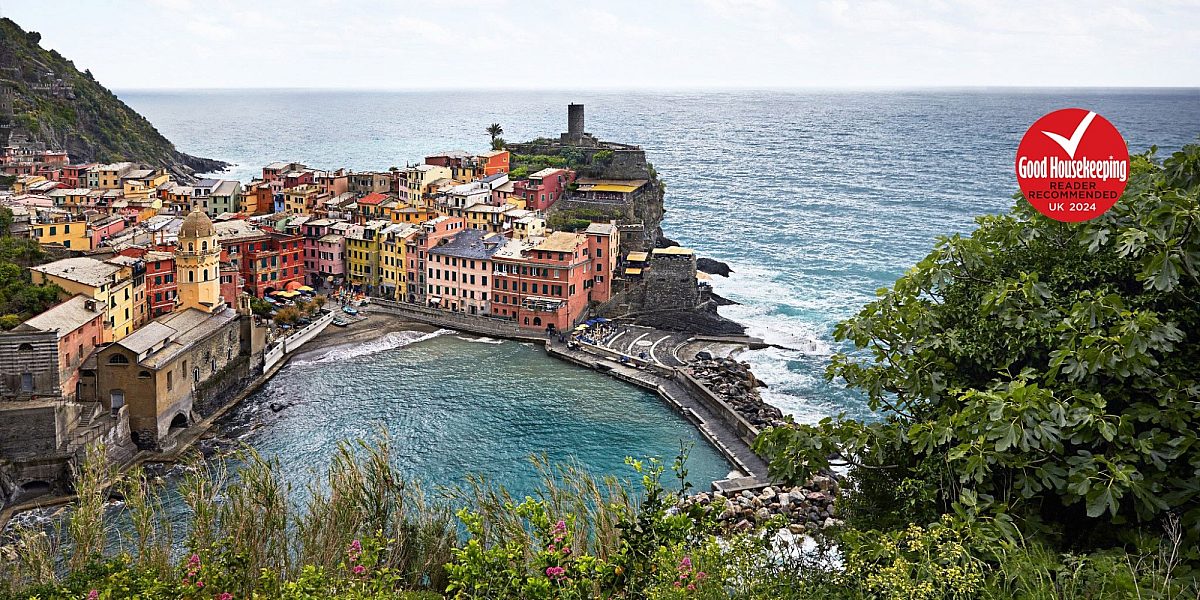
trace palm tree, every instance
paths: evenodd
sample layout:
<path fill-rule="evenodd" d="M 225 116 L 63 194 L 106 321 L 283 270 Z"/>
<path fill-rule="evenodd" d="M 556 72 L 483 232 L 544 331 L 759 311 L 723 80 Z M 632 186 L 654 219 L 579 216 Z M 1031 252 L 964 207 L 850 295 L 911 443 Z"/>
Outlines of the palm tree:
<path fill-rule="evenodd" d="M 504 133 L 502 126 L 498 123 L 494 123 L 487 127 L 486 131 L 490 136 L 494 147 L 495 141 L 498 137 Z"/>

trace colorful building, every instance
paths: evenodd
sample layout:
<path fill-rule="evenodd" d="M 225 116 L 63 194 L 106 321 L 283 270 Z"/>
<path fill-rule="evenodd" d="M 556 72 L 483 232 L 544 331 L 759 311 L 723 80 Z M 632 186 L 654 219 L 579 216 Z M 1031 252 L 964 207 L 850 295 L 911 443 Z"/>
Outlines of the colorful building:
<path fill-rule="evenodd" d="M 344 236 L 346 272 L 347 281 L 357 289 L 369 294 L 376 293 L 381 283 L 380 262 L 381 231 L 391 224 L 386 220 L 374 220 L 349 229 Z"/>
<path fill-rule="evenodd" d="M 467 229 L 441 242 L 428 251 L 426 274 L 426 304 L 447 310 L 475 315 L 488 315 L 490 310 L 492 289 L 490 280 L 493 270 L 492 258 L 508 240 L 503 236 L 476 229 Z"/>
<path fill-rule="evenodd" d="M 212 224 L 222 250 L 220 261 L 229 263 L 239 270 L 244 280 L 244 290 L 258 298 L 275 291 L 288 289 L 289 284 L 304 285 L 306 275 L 303 264 L 303 238 L 298 235 L 290 235 L 255 227 L 243 220 L 233 219 Z"/>
<path fill-rule="evenodd" d="M 588 240 L 585 235 L 563 232 L 555 232 L 543 239 L 511 240 L 494 258 L 496 270 L 493 279 L 493 314 L 513 319 L 522 327 L 537 330 L 567 331 L 586 315 L 591 277 L 591 260 L 588 254 Z"/>
<path fill-rule="evenodd" d="M 60 212 L 38 212 L 37 217 L 29 223 L 32 236 L 42 246 L 60 245 L 64 248 L 75 250 L 91 250 L 91 238 L 88 233 L 88 223 L 78 216 Z"/>
<path fill-rule="evenodd" d="M 465 230 L 466 226 L 465 220 L 460 217 L 451 217 L 443 216 L 420 223 L 421 232 L 407 239 L 405 252 L 406 260 L 405 268 L 406 274 L 406 300 L 411 303 L 425 304 L 427 281 L 426 272 L 429 251 L 440 244 L 445 239 Z"/>
<path fill-rule="evenodd" d="M 103 307 L 97 300 L 85 295 L 76 295 L 17 326 L 9 333 L 0 333 L 0 351 L 6 354 L 10 360 L 21 364 L 5 365 L 1 388 L 27 398 L 48 397 L 59 397 L 70 400 L 76 398 L 80 366 L 105 340 L 105 319 Z M 9 349 L 9 341 L 18 342 Z M 42 345 L 39 341 L 51 342 Z"/>
<path fill-rule="evenodd" d="M 525 181 L 517 181 L 514 187 L 514 195 L 525 200 L 525 208 L 530 210 L 545 211 L 565 194 L 567 188 L 575 179 L 575 173 L 570 170 L 559 168 L 546 168 L 531 174 Z"/>
<path fill-rule="evenodd" d="M 135 315 L 133 270 L 126 266 L 113 264 L 88 257 L 64 259 L 30 268 L 33 283 L 55 283 L 64 290 L 64 299 L 79 295 L 84 295 L 97 301 L 103 308 L 105 315 L 103 343 L 121 339 L 133 332 Z"/>

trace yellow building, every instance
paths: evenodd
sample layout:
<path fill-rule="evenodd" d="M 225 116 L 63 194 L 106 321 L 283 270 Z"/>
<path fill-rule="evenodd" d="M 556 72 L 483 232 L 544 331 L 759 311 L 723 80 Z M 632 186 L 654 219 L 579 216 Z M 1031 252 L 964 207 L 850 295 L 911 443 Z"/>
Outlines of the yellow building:
<path fill-rule="evenodd" d="M 80 294 L 96 300 L 104 308 L 105 338 L 100 344 L 122 339 L 133 331 L 135 323 L 135 295 L 133 271 L 130 267 L 111 263 L 87 257 L 65 259 L 30 268 L 33 283 L 55 283 L 64 290 L 62 296 L 64 300 Z"/>
<path fill-rule="evenodd" d="M 79 220 L 69 220 L 70 216 L 63 214 L 59 214 L 49 218 L 46 222 L 32 222 L 30 226 L 32 235 L 41 246 L 58 245 L 73 250 L 91 250 L 91 241 L 87 231 L 87 221 L 80 217 L 74 217 Z"/>
<path fill-rule="evenodd" d="M 406 247 L 421 231 L 420 226 L 405 224 L 393 224 L 383 229 L 381 233 L 380 252 L 380 294 L 386 298 L 403 299 L 407 292 L 407 279 L 405 266 L 407 257 Z"/>
<path fill-rule="evenodd" d="M 393 223 L 413 224 L 416 225 L 440 216 L 437 211 L 432 209 L 412 207 L 397 203 L 396 207 L 389 211 L 388 216 L 389 220 Z"/>
<path fill-rule="evenodd" d="M 469 228 L 481 230 L 499 234 L 503 229 L 505 212 L 512 209 L 508 205 L 496 206 L 483 203 L 479 203 L 466 208 L 464 214 Z"/>
<path fill-rule="evenodd" d="M 170 176 L 164 172 L 158 172 L 149 170 L 131 172 L 123 181 L 123 191 L 126 198 L 133 199 L 148 199 L 156 195 L 159 186 L 170 181 Z"/>
<path fill-rule="evenodd" d="M 284 197 L 285 201 L 284 206 L 286 213 L 293 215 L 303 215 L 310 214 L 316 203 L 316 198 L 321 192 L 321 188 L 313 184 L 303 184 L 291 188 L 284 191 Z"/>
<path fill-rule="evenodd" d="M 422 164 L 407 168 L 404 172 L 404 180 L 407 196 L 406 200 L 409 205 L 422 207 L 429 206 L 430 185 L 440 179 L 452 179 L 451 168 L 434 165 Z"/>
<path fill-rule="evenodd" d="M 362 290 L 372 294 L 378 292 L 381 281 L 380 267 L 381 251 L 381 231 L 390 224 L 383 220 L 374 220 L 347 230 L 345 234 L 345 259 L 347 280 L 353 285 L 361 286 Z"/>
<path fill-rule="evenodd" d="M 128 173 L 134 169 L 134 165 L 129 162 L 120 162 L 111 164 L 99 165 L 96 167 L 97 173 L 97 188 L 105 190 L 118 190 L 123 188 L 123 179 Z"/>
<path fill-rule="evenodd" d="M 175 255 L 176 275 L 178 294 L 177 309 L 185 310 L 191 307 L 209 314 L 222 305 L 220 293 L 220 258 L 221 250 L 213 224 L 207 215 L 200 211 L 194 211 L 189 214 L 180 227 Z"/>
<path fill-rule="evenodd" d="M 12 191 L 16 194 L 28 193 L 30 187 L 48 180 L 44 177 L 39 175 L 19 175 L 14 181 L 12 185 Z"/>

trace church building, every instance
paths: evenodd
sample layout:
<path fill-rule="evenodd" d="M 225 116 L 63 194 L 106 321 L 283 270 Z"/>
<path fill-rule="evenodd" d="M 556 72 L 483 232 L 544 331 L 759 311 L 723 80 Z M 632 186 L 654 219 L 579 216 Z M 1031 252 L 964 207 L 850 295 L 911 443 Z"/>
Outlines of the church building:
<path fill-rule="evenodd" d="M 255 323 L 247 297 L 222 298 L 220 275 L 220 247 L 211 219 L 201 211 L 189 213 L 179 231 L 175 257 L 178 306 L 169 314 L 158 317 L 126 337 L 97 352 L 91 393 L 110 410 L 128 406 L 129 425 L 133 440 L 143 449 L 166 450 L 174 446 L 173 434 L 220 409 L 247 381 L 260 374 L 267 327 Z"/>

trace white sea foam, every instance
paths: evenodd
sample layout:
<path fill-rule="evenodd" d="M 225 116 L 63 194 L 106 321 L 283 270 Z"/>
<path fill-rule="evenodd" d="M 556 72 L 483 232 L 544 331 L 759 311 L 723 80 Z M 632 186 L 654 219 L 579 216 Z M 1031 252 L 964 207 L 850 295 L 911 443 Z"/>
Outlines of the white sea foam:
<path fill-rule="evenodd" d="M 502 344 L 503 340 L 496 339 L 485 336 L 474 338 L 462 336 L 456 336 L 457 339 L 468 342 L 475 343 L 498 344 Z"/>
<path fill-rule="evenodd" d="M 344 361 L 385 351 L 400 348 L 434 338 L 441 335 L 453 333 L 453 330 L 441 329 L 431 333 L 415 331 L 400 331 L 388 333 L 378 338 L 362 343 L 352 343 L 335 346 L 316 357 L 293 361 L 289 366 L 304 366 Z"/>

